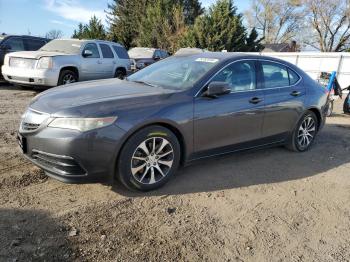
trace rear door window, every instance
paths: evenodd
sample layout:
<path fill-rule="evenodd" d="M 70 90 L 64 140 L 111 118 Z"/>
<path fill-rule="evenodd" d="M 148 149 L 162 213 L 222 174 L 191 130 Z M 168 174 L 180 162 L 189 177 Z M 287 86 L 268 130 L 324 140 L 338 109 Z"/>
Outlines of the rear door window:
<path fill-rule="evenodd" d="M 10 47 L 10 51 L 23 51 L 25 50 L 24 45 L 22 38 L 16 37 L 12 37 L 8 39 L 4 42 L 4 44 L 9 46 Z"/>
<path fill-rule="evenodd" d="M 108 46 L 110 45 L 104 44 L 99 44 L 100 47 L 102 52 L 103 58 L 114 58 L 114 55 L 110 47 Z"/>
<path fill-rule="evenodd" d="M 129 56 L 127 52 L 124 47 L 113 45 L 113 48 L 115 52 L 120 59 L 129 59 Z"/>
<path fill-rule="evenodd" d="M 289 77 L 287 69 L 284 65 L 276 63 L 264 61 L 261 62 L 262 66 L 265 84 L 265 88 L 273 88 L 289 86 Z"/>
<path fill-rule="evenodd" d="M 45 43 L 45 41 L 36 39 L 24 39 L 25 44 L 26 46 L 26 50 L 31 51 L 35 51 L 41 48 Z"/>

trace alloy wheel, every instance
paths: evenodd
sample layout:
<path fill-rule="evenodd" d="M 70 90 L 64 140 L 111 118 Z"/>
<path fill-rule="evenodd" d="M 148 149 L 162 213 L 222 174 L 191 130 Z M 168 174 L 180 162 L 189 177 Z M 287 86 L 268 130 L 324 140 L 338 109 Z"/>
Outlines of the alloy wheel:
<path fill-rule="evenodd" d="M 72 83 L 76 82 L 75 76 L 71 74 L 68 74 L 64 75 L 64 76 L 62 80 L 63 85 Z"/>
<path fill-rule="evenodd" d="M 139 144 L 134 153 L 131 159 L 131 172 L 134 178 L 139 182 L 143 184 L 153 184 L 158 182 L 167 176 L 173 165 L 174 159 L 174 153 L 173 148 L 170 142 L 166 139 L 162 137 L 153 137 L 145 140 Z"/>
<path fill-rule="evenodd" d="M 309 115 L 305 117 L 300 126 L 298 132 L 298 138 L 297 138 L 299 146 L 303 149 L 307 148 L 311 143 L 313 141 L 316 131 L 316 125 L 315 120 Z"/>

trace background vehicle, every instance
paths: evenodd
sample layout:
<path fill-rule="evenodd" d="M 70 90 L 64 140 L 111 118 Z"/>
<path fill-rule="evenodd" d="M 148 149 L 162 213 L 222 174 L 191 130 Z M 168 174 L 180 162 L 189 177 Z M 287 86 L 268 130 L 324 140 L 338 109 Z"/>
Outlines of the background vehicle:
<path fill-rule="evenodd" d="M 170 55 L 167 51 L 159 49 L 154 48 L 136 47 L 129 50 L 128 53 L 132 61 L 132 65 L 131 66 L 132 70 L 135 71 L 139 70 L 155 62 L 168 57 Z"/>
<path fill-rule="evenodd" d="M 293 151 L 302 152 L 308 150 L 325 121 L 327 94 L 321 87 L 304 72 L 292 64 L 272 58 L 239 54 L 205 52 L 201 54 L 184 57 L 172 57 L 156 63 L 135 73 L 123 81 L 115 79 L 74 84 L 67 88 L 56 88 L 42 93 L 34 98 L 23 117 L 19 132 L 19 141 L 25 155 L 35 164 L 42 168 L 50 175 L 63 181 L 71 182 L 94 181 L 116 176 L 126 187 L 142 190 L 149 190 L 157 188 L 168 181 L 181 163 L 240 150 L 275 145 L 285 145 Z"/>
<path fill-rule="evenodd" d="M 123 78 L 130 72 L 130 60 L 124 47 L 119 44 L 107 41 L 93 40 L 63 39 L 56 39 L 48 43 L 37 51 L 17 52 L 6 55 L 2 71 L 4 78 L 11 83 L 16 83 L 22 85 L 39 86 L 53 86 L 66 84 L 79 81 L 91 80 L 116 77 Z"/>
<path fill-rule="evenodd" d="M 202 53 L 208 51 L 203 49 L 197 48 L 192 48 L 188 47 L 186 48 L 181 48 L 177 51 L 175 52 L 174 56 L 186 56 Z"/>
<path fill-rule="evenodd" d="M 2 66 L 4 62 L 4 58 L 7 53 L 15 52 L 20 51 L 33 51 L 37 50 L 50 41 L 51 40 L 39 37 L 38 37 L 22 35 L 0 35 L 0 79 L 3 77 L 1 71 L 1 66 Z"/>

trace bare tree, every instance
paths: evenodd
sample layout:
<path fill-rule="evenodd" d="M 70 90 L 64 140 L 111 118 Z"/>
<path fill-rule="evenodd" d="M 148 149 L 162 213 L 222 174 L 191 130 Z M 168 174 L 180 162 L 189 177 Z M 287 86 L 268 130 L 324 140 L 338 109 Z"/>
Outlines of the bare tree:
<path fill-rule="evenodd" d="M 62 37 L 63 36 L 63 32 L 61 30 L 57 30 L 53 29 L 46 33 L 45 37 L 49 39 L 57 39 Z"/>
<path fill-rule="evenodd" d="M 307 39 L 305 39 L 305 43 L 323 52 L 332 52 L 330 51 L 339 52 L 344 51 L 350 47 L 350 0 L 334 0 L 330 1 L 326 0 L 304 0 L 304 8 L 307 15 L 307 23 L 312 26 L 313 30 L 309 30 L 309 33 Z"/>
<path fill-rule="evenodd" d="M 245 13 L 248 24 L 251 28 L 255 27 L 258 32 L 264 39 L 264 43 L 276 43 L 289 42 L 296 37 L 300 26 L 300 20 L 302 17 L 302 11 L 300 7 L 300 0 L 252 0 L 251 9 Z"/>

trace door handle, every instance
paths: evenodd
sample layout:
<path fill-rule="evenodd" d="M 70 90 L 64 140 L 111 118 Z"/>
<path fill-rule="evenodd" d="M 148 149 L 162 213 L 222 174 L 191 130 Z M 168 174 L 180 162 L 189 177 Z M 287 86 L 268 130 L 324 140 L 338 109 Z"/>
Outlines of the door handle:
<path fill-rule="evenodd" d="M 263 101 L 263 99 L 256 97 L 254 97 L 250 99 L 249 102 L 253 104 L 255 104 L 259 103 Z"/>
<path fill-rule="evenodd" d="M 295 97 L 300 95 L 302 93 L 298 91 L 293 91 L 289 94 L 292 96 L 296 96 Z"/>

